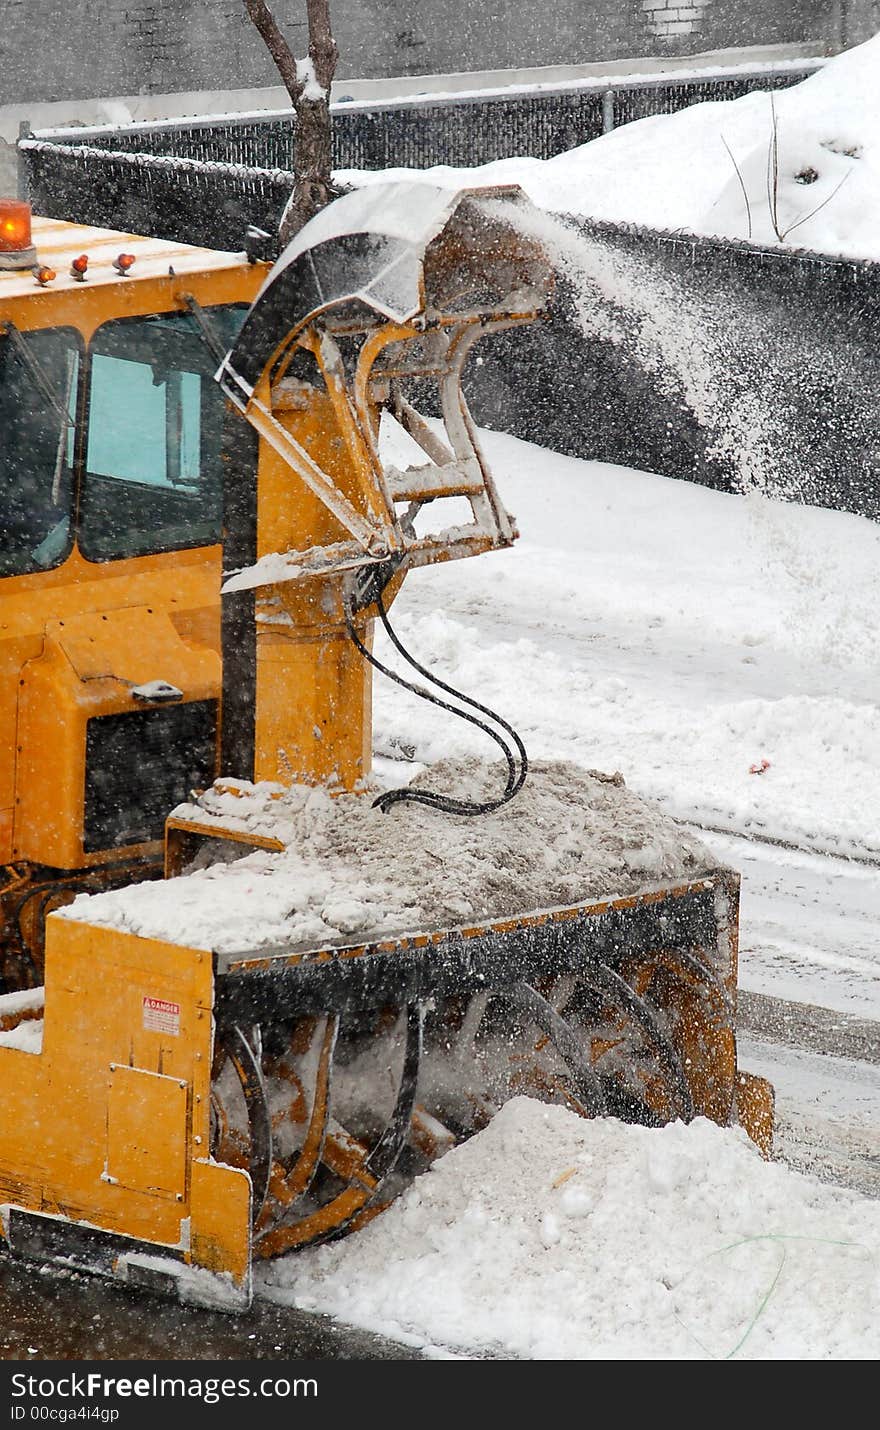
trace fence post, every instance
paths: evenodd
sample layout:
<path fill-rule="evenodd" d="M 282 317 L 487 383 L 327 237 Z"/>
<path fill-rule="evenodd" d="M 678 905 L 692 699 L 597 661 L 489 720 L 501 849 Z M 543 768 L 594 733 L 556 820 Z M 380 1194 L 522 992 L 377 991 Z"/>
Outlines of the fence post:
<path fill-rule="evenodd" d="M 603 92 L 602 99 L 602 123 L 603 133 L 608 133 L 614 129 L 614 115 L 615 91 L 612 89 L 607 89 Z"/>
<path fill-rule="evenodd" d="M 26 161 L 21 150 L 17 147 L 16 154 L 17 178 L 17 197 L 26 200 L 29 196 L 29 179 Z M 18 141 L 30 137 L 32 132 L 29 120 L 19 120 Z"/>

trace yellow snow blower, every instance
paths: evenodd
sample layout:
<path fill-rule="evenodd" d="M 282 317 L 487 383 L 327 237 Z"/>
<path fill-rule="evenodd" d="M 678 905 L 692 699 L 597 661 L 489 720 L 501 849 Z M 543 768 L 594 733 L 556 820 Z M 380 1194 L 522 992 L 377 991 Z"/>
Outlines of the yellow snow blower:
<path fill-rule="evenodd" d="M 388 611 L 410 569 L 509 547 L 518 534 L 490 475 L 460 387 L 463 364 L 481 334 L 541 316 L 553 278 L 518 189 L 444 191 L 425 184 L 378 185 L 340 197 L 299 234 L 270 272 L 190 255 L 191 277 L 153 247 L 153 287 L 141 287 L 119 256 L 126 315 L 107 323 L 107 301 L 73 275 L 56 303 L 42 290 L 42 341 L 28 342 L 23 304 L 0 341 L 7 412 L 24 386 L 41 391 L 49 418 L 31 461 L 34 489 L 48 499 L 39 525 L 26 502 L 0 594 L 12 814 L 3 897 L 6 990 L 0 999 L 2 1233 L 12 1254 L 86 1268 L 204 1305 L 246 1305 L 255 1262 L 361 1228 L 438 1155 L 481 1128 L 507 1098 L 522 1091 L 591 1116 L 611 1115 L 652 1126 L 700 1115 L 743 1126 L 766 1152 L 772 1131 L 772 1090 L 736 1067 L 737 879 L 614 777 L 529 761 L 511 725 L 409 654 Z M 503 756 L 490 770 L 447 763 L 396 785 L 371 774 L 373 667 L 485 731 Z M 222 452 L 222 672 L 213 642 L 221 582 L 208 594 L 216 519 L 211 451 Z M 164 816 L 164 881 L 151 881 L 155 823 Z M 213 369 L 226 403 L 222 437 L 204 376 Z M 377 620 L 396 654 L 393 670 L 372 649 Z M 110 378 L 129 381 L 123 405 L 111 402 Z"/>

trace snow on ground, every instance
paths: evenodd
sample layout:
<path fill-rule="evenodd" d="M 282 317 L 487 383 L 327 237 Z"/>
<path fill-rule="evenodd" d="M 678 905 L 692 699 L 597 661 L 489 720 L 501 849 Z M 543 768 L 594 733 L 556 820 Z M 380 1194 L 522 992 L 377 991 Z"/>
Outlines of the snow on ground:
<path fill-rule="evenodd" d="M 819 1057 L 793 1048 L 742 1035 L 738 1037 L 738 1056 L 743 1067 L 769 1080 L 776 1090 L 773 1155 L 793 1168 L 880 1198 L 880 1067 L 873 1063 L 825 1055 Z"/>
<path fill-rule="evenodd" d="M 713 833 L 707 836 L 718 858 L 742 874 L 739 984 L 744 989 L 868 1019 L 880 1020 L 880 952 L 877 933 L 880 916 L 880 880 L 876 866 L 829 858 Z"/>
<path fill-rule="evenodd" d="M 704 1119 L 651 1130 L 608 1119 L 585 1121 L 566 1110 L 519 1098 L 509 1102 L 482 1133 L 440 1159 L 391 1209 L 353 1238 L 273 1263 L 260 1273 L 261 1291 L 274 1299 L 331 1314 L 356 1325 L 467 1356 L 551 1360 L 877 1359 L 880 1346 L 880 1204 L 762 1160 L 743 1133 L 723 1130 Z"/>
<path fill-rule="evenodd" d="M 518 156 L 467 170 L 440 166 L 420 172 L 422 177 L 447 186 L 518 183 L 540 208 L 659 228 L 748 239 L 757 243 L 810 249 L 857 258 L 880 259 L 880 88 L 876 81 L 880 35 L 830 60 L 815 74 L 782 92 L 756 91 L 737 100 L 697 104 L 672 115 L 653 116 L 627 125 L 547 161 Z M 413 176 L 410 170 L 340 171 L 341 181 L 353 184 Z"/>
<path fill-rule="evenodd" d="M 874 629 L 880 549 L 880 526 L 855 516 L 708 491 L 697 485 L 546 452 L 505 435 L 483 434 L 504 501 L 517 517 L 523 535 L 512 551 L 414 573 L 393 611 L 402 637 L 417 656 L 430 657 L 445 677 L 514 721 L 534 757 L 570 759 L 585 767 L 620 771 L 638 793 L 656 799 L 674 816 L 736 833 L 763 834 L 818 852 L 880 858 L 880 777 L 876 757 L 880 727 Z M 450 750 L 484 750 L 483 738 L 377 679 L 375 719 L 378 749 L 389 754 L 405 746 L 417 760 L 431 762 Z"/>

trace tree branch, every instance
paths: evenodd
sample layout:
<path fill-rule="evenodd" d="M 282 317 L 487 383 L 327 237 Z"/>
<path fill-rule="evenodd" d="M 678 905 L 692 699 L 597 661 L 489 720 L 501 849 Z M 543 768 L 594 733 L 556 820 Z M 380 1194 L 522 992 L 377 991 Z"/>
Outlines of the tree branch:
<path fill-rule="evenodd" d="M 752 234 L 752 221 L 750 204 L 746 188 L 740 168 L 723 134 L 720 134 L 721 141 L 730 158 L 736 173 L 744 200 L 746 209 L 748 225 L 748 239 L 751 240 Z"/>
<path fill-rule="evenodd" d="M 279 28 L 272 12 L 264 0 L 243 0 L 248 15 L 267 47 L 295 107 L 298 103 L 304 87 L 304 82 L 299 78 L 296 60 L 285 37 Z M 309 11 L 311 24 L 311 10 L 315 0 L 309 0 Z"/>
<path fill-rule="evenodd" d="M 329 0 L 305 0 L 309 34 L 308 63 L 296 59 L 265 0 L 244 0 L 246 12 L 269 50 L 292 101 L 295 112 L 294 157 L 295 186 L 279 225 L 279 240 L 284 247 L 306 222 L 336 195 L 332 182 L 331 120 L 329 106 L 330 91 L 339 53 L 330 26 Z"/>
<path fill-rule="evenodd" d="M 306 0 L 310 42 L 309 51 L 318 84 L 328 92 L 328 97 L 338 58 L 338 50 L 330 27 L 329 0 Z"/>

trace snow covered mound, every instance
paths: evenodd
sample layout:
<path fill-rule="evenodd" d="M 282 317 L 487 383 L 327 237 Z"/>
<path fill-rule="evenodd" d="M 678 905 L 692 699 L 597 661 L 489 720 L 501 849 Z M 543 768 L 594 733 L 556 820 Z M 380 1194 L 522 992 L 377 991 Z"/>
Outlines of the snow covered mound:
<path fill-rule="evenodd" d="M 880 1203 L 829 1187 L 777 1165 L 765 1164 L 745 1135 L 703 1120 L 651 1130 L 608 1119 L 585 1121 L 566 1109 L 519 1097 L 506 1104 L 485 1130 L 446 1155 L 377 1220 L 345 1241 L 285 1258 L 261 1272 L 262 1294 L 410 1341 L 510 1359 L 876 1359 L 880 1351 Z"/>
<path fill-rule="evenodd" d="M 470 183 L 518 182 L 537 205 L 545 209 L 643 225 L 664 230 L 683 230 L 868 259 L 880 259 L 880 86 L 877 82 L 880 35 L 830 60 L 816 74 L 781 92 L 755 91 L 735 101 L 700 103 L 673 114 L 639 120 L 547 161 L 516 157 L 471 169 L 434 168 L 423 172 L 421 177 L 453 186 Z M 354 183 L 401 176 L 406 170 L 383 171 L 372 176 L 346 171 L 344 179 Z"/>
<path fill-rule="evenodd" d="M 373 808 L 370 793 L 332 796 L 325 789 L 241 784 L 225 794 L 210 789 L 196 805 L 180 807 L 175 814 L 281 840 L 284 853 L 259 851 L 232 863 L 203 868 L 166 883 L 149 883 L 74 900 L 66 915 L 172 942 L 230 952 L 282 942 L 298 949 L 364 940 L 394 932 L 415 932 L 639 891 L 666 881 L 694 878 L 718 867 L 718 860 L 660 810 L 627 790 L 620 776 L 605 776 L 570 763 L 544 761 L 533 766 L 522 792 L 510 803 L 486 816 L 462 818 L 412 803 L 399 804 L 386 814 Z M 472 759 L 438 761 L 411 783 L 469 799 L 494 798 L 503 788 L 506 769 Z"/>
<path fill-rule="evenodd" d="M 542 177 L 528 189 L 543 207 L 675 229 L 868 258 L 880 256 L 880 88 L 876 81 L 880 36 L 835 58 L 810 78 L 777 93 L 756 91 L 737 100 L 696 105 L 671 116 L 658 116 L 632 124 L 544 164 Z"/>

